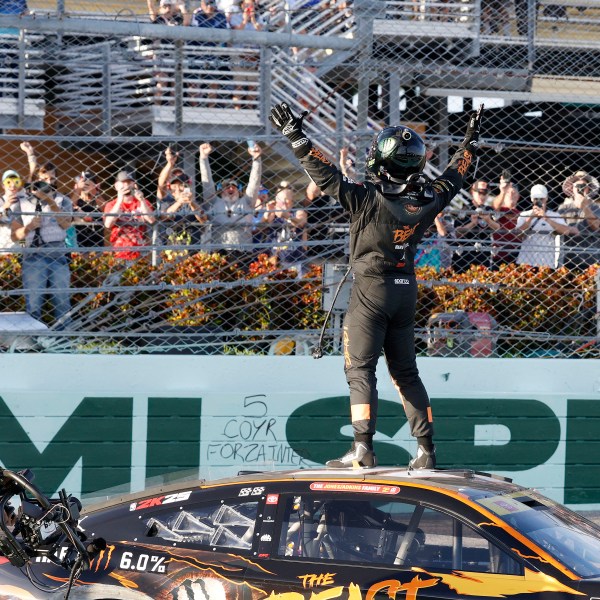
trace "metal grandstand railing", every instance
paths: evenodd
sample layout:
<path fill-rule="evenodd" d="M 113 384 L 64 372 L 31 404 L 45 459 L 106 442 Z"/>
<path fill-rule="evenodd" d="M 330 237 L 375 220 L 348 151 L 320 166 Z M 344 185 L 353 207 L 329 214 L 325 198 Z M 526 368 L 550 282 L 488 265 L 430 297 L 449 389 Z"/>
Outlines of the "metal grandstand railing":
<path fill-rule="evenodd" d="M 40 42 L 40 36 L 31 35 L 24 32 L 15 31 L 14 33 L 0 33 L 0 46 L 1 50 L 0 65 L 0 128 L 25 128 L 38 129 L 42 127 L 44 113 L 43 84 L 42 49 L 35 46 Z"/>

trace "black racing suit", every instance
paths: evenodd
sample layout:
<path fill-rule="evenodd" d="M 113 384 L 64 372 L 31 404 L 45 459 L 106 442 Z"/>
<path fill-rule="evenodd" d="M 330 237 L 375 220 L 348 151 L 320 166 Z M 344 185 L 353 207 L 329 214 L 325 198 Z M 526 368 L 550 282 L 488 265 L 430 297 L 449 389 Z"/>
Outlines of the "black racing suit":
<path fill-rule="evenodd" d="M 462 186 L 463 177 L 472 161 L 472 154 L 463 147 L 454 155 L 444 173 L 431 183 L 401 185 L 389 183 L 357 183 L 347 178 L 315 148 L 301 150 L 300 162 L 310 177 L 324 193 L 337 197 L 342 207 L 350 213 L 350 259 L 354 277 L 349 307 L 344 321 L 343 340 L 346 377 L 349 385 L 351 405 L 366 404 L 370 406 L 370 418 L 353 422 L 355 439 L 370 437 L 375 433 L 377 413 L 376 364 L 383 349 L 392 380 L 400 395 L 414 437 L 433 436 L 432 416 L 429 398 L 419 375 L 416 363 L 414 333 L 417 286 L 414 271 L 414 258 L 418 244 L 438 213 L 444 209 Z"/>

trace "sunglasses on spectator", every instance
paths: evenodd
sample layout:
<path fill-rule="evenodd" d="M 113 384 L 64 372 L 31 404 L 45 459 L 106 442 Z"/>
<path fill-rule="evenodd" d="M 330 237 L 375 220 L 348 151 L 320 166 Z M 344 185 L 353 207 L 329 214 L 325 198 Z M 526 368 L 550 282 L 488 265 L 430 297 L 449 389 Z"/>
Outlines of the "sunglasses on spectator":
<path fill-rule="evenodd" d="M 474 191 L 480 194 L 485 194 L 486 196 L 489 192 L 488 191 L 488 189 L 474 189 Z"/>
<path fill-rule="evenodd" d="M 2 182 L 6 184 L 11 182 L 18 186 L 21 186 L 23 183 L 22 179 L 17 177 L 8 177 Z"/>

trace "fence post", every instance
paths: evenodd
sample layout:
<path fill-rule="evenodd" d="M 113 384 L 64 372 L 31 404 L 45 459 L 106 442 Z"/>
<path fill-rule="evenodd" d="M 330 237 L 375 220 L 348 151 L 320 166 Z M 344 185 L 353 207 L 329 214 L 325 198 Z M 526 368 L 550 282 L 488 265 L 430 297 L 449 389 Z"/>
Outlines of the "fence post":
<path fill-rule="evenodd" d="M 260 82 L 259 107 L 261 123 L 268 123 L 268 118 L 272 102 L 271 97 L 271 70 L 272 52 L 270 47 L 260 46 L 260 76 L 259 80 Z"/>
<path fill-rule="evenodd" d="M 474 9 L 473 18 L 473 33 L 474 35 L 470 53 L 472 58 L 480 56 L 481 50 L 481 42 L 480 38 L 481 34 L 481 0 L 475 0 L 473 8 Z"/>
<path fill-rule="evenodd" d="M 528 67 L 529 72 L 533 71 L 536 58 L 535 37 L 536 39 L 537 0 L 528 0 L 527 5 L 527 45 Z"/>
<path fill-rule="evenodd" d="M 183 77 L 183 65 L 184 41 L 179 39 L 174 42 L 175 50 L 174 49 L 175 59 L 174 86 L 174 116 L 175 120 L 174 125 L 174 132 L 176 137 L 180 137 L 182 135 L 183 127 L 183 106 L 184 100 Z"/>
<path fill-rule="evenodd" d="M 103 45 L 102 52 L 103 61 L 102 70 L 103 85 L 102 96 L 102 127 L 105 135 L 111 135 L 112 129 L 112 112 L 111 108 L 112 100 L 112 91 L 111 62 L 111 53 L 110 42 Z"/>
<path fill-rule="evenodd" d="M 17 123 L 19 129 L 25 129 L 25 95 L 26 97 L 25 80 L 26 75 L 25 68 L 26 63 L 25 54 L 25 30 L 20 28 L 19 35 L 19 44 L 18 79 L 17 102 Z"/>
<path fill-rule="evenodd" d="M 363 173 L 365 165 L 365 155 L 364 148 L 366 139 L 371 137 L 368 130 L 369 102 L 369 88 L 372 75 L 371 70 L 373 43 L 373 22 L 376 9 L 370 0 L 356 0 L 354 7 L 357 25 L 357 40 L 359 45 L 358 62 L 361 66 L 358 76 L 357 131 L 356 173 Z"/>
<path fill-rule="evenodd" d="M 344 104 L 344 100 L 342 96 L 337 96 L 336 101 L 335 111 L 336 123 L 336 156 L 334 157 L 336 161 L 338 160 L 341 148 L 344 146 L 344 117 L 345 113 Z"/>

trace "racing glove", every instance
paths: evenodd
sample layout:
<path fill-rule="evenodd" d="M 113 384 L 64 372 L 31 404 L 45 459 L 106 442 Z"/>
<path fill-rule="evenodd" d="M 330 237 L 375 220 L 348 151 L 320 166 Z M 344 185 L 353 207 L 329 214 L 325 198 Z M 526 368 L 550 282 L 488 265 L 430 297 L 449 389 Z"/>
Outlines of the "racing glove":
<path fill-rule="evenodd" d="M 309 113 L 305 110 L 300 117 L 294 116 L 287 104 L 284 102 L 273 107 L 270 112 L 269 119 L 276 129 L 289 139 L 296 158 L 300 158 L 308 154 L 312 145 L 310 141 L 306 136 L 302 128 L 304 119 Z"/>
<path fill-rule="evenodd" d="M 462 142 L 461 146 L 469 151 L 474 156 L 476 156 L 479 148 L 479 139 L 483 109 L 483 103 L 477 112 L 473 112 L 470 116 L 469 121 L 463 142 Z"/>

